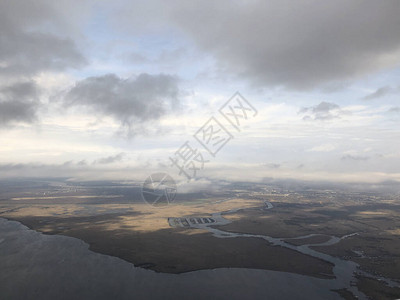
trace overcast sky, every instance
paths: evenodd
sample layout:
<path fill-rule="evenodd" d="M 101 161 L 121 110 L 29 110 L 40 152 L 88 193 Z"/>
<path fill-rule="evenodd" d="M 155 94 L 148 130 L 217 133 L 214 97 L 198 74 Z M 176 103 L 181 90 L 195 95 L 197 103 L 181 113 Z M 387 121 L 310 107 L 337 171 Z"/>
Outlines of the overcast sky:
<path fill-rule="evenodd" d="M 287 0 L 265 1 L 183 1 L 100 1 L 0 0 L 0 178 L 58 176 L 79 179 L 108 179 L 141 180 L 153 172 L 168 172 L 176 178 L 186 179 L 170 161 L 186 141 L 205 161 L 196 175 L 196 181 L 217 179 L 244 180 L 261 180 L 265 178 L 287 178 L 313 180 L 372 182 L 400 179 L 400 1 L 376 1 L 291 1 Z M 212 156 L 194 136 L 211 117 L 215 117 L 224 127 L 230 139 Z M 237 90 L 245 97 L 253 109 L 236 128 L 218 111 Z"/>

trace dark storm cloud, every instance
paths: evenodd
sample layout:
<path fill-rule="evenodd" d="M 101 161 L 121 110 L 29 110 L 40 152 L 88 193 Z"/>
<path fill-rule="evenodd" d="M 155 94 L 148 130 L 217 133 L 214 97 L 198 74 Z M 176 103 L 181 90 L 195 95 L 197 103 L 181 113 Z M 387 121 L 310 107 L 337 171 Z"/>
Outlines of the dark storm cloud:
<path fill-rule="evenodd" d="M 318 105 L 310 107 L 306 107 L 302 108 L 299 110 L 299 114 L 303 114 L 304 115 L 303 119 L 306 120 L 330 120 L 336 118 L 338 118 L 343 112 L 340 108 L 340 106 L 334 103 L 326 102 L 322 102 L 318 104 Z"/>
<path fill-rule="evenodd" d="M 62 70 L 68 68 L 74 68 L 82 66 L 85 62 L 84 58 L 77 49 L 75 43 L 68 37 L 61 35 L 57 35 L 53 32 L 55 28 L 54 22 L 57 22 L 57 12 L 55 9 L 56 5 L 50 1 L 24 1 L 18 0 L 8 1 L 0 0 L 0 74 L 13 75 L 21 75 L 28 76 L 40 71 L 53 70 Z"/>
<path fill-rule="evenodd" d="M 31 123 L 37 119 L 37 111 L 40 106 L 40 103 L 38 98 L 39 94 L 37 86 L 32 82 L 20 82 L 9 86 L 4 87 L 0 89 L 0 126 L 4 126 L 19 122 Z"/>
<path fill-rule="evenodd" d="M 392 92 L 392 88 L 389 86 L 385 86 L 378 89 L 374 92 L 368 95 L 363 98 L 365 100 L 371 100 L 379 98 L 384 96 Z"/>
<path fill-rule="evenodd" d="M 301 89 L 318 87 L 335 82 L 352 79 L 388 67 L 392 67 L 400 62 L 400 17 L 400 4 L 398 0 L 378 1 L 341 0 L 335 1 L 318 1 L 314 0 L 296 1 L 285 0 L 259 1 L 198 1 L 176 1 L 172 9 L 173 19 L 201 48 L 214 54 L 227 70 L 252 80 L 256 83 L 264 86 L 275 85 Z"/>
<path fill-rule="evenodd" d="M 125 127 L 133 134 L 136 126 L 147 121 L 157 120 L 178 106 L 178 96 L 179 92 L 177 78 L 173 76 L 161 74 L 157 75 L 141 74 L 135 78 L 123 79 L 113 74 L 103 75 L 105 76 L 90 77 L 79 82 L 66 94 L 65 103 L 68 106 L 79 106 L 86 107 L 96 113 L 112 117 Z"/>

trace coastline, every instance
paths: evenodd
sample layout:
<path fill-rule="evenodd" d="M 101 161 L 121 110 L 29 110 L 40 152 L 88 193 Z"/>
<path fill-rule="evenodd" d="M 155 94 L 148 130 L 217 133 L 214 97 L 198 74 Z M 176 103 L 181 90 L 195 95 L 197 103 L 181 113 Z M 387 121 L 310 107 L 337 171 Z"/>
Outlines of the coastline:
<path fill-rule="evenodd" d="M 21 223 L 0 218 L 0 239 L 4 239 L 0 246 L 0 268 L 5 271 L 0 276 L 0 287 L 7 299 L 15 299 L 32 298 L 33 294 L 42 299 L 69 299 L 73 297 L 77 299 L 107 299 L 111 296 L 123 299 L 144 299 L 148 298 L 161 299 L 180 297 L 190 297 L 196 299 L 217 298 L 226 299 L 239 299 L 245 297 L 277 299 L 313 299 L 323 297 L 327 299 L 340 299 L 339 295 L 329 289 L 327 280 L 296 274 L 283 272 L 240 268 L 227 268 L 195 271 L 177 275 L 173 274 L 158 273 L 138 267 L 121 259 L 89 251 L 89 245 L 79 239 L 57 235 L 46 235 L 29 229 Z"/>

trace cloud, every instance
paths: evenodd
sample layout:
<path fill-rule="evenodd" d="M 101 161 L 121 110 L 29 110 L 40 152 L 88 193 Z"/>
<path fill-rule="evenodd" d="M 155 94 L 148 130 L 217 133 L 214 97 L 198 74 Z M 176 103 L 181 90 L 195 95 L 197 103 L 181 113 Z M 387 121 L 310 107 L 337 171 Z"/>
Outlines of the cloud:
<path fill-rule="evenodd" d="M 86 160 L 82 160 L 76 163 L 78 164 L 76 165 L 81 166 L 87 166 L 87 161 Z"/>
<path fill-rule="evenodd" d="M 208 192 L 215 192 L 219 190 L 220 190 L 221 186 L 226 185 L 226 182 L 224 185 L 224 181 L 213 179 L 215 180 L 211 180 L 206 178 L 199 178 L 189 181 L 185 180 L 179 181 L 177 183 L 177 189 L 179 193 L 195 193 L 207 191 Z"/>
<path fill-rule="evenodd" d="M 379 98 L 384 96 L 392 92 L 392 88 L 388 86 L 385 86 L 378 89 L 374 92 L 362 98 L 365 100 L 371 100 Z"/>
<path fill-rule="evenodd" d="M 152 61 L 148 58 L 142 54 L 137 52 L 132 52 L 124 56 L 125 60 L 126 60 L 129 62 L 137 64 L 138 63 L 151 63 Z"/>
<path fill-rule="evenodd" d="M 357 78 L 366 74 L 393 67 L 400 63 L 400 23 L 398 19 L 400 8 L 397 0 L 379 1 L 321 1 L 309 0 L 301 1 L 279 0 L 265 1 L 257 0 L 244 2 L 240 1 L 186 1 L 178 0 L 171 7 L 174 22 L 197 43 L 200 48 L 215 55 L 223 68 L 232 73 L 251 79 L 254 83 L 264 86 L 285 86 L 290 88 L 301 89 L 320 87 L 326 84 Z"/>
<path fill-rule="evenodd" d="M 388 111 L 388 112 L 393 113 L 400 113 L 400 107 L 391 107 Z"/>
<path fill-rule="evenodd" d="M 334 103 L 326 102 L 322 102 L 318 104 L 318 105 L 310 107 L 306 107 L 302 108 L 299 110 L 299 114 L 304 114 L 303 120 L 321 120 L 321 121 L 334 119 L 335 118 L 339 118 L 340 116 L 343 112 L 340 108 L 340 106 Z"/>
<path fill-rule="evenodd" d="M 0 74 L 7 75 L 22 75 L 26 76 L 34 74 L 41 71 L 54 70 L 63 70 L 69 68 L 77 68 L 84 65 L 85 59 L 79 51 L 71 38 L 54 33 L 59 15 L 54 5 L 49 1 L 26 1 L 16 0 L 14 1 L 0 1 Z M 49 31 L 49 23 L 53 24 Z"/>
<path fill-rule="evenodd" d="M 336 149 L 336 146 L 332 144 L 321 144 L 323 145 L 316 146 L 308 150 L 308 151 L 313 152 L 330 152 Z"/>
<path fill-rule="evenodd" d="M 281 167 L 281 164 L 273 163 L 265 163 L 267 164 L 263 164 L 268 168 L 273 169 L 277 169 Z"/>
<path fill-rule="evenodd" d="M 351 155 L 350 154 L 342 156 L 341 160 L 344 161 L 365 161 L 369 160 L 369 157 L 365 156 Z"/>
<path fill-rule="evenodd" d="M 34 82 L 28 81 L 25 82 L 19 82 L 9 86 L 4 87 L 0 89 L 0 126 L 5 126 L 19 122 L 28 123 L 34 122 L 37 118 L 37 111 L 40 107 L 40 103 L 38 97 L 40 92 Z"/>
<path fill-rule="evenodd" d="M 99 160 L 94 161 L 94 164 L 111 164 L 113 163 L 122 161 L 126 154 L 124 153 L 119 153 L 119 154 L 112 156 L 110 156 L 98 159 Z"/>
<path fill-rule="evenodd" d="M 128 135 L 143 133 L 141 125 L 149 121 L 157 120 L 179 106 L 178 94 L 179 96 L 178 79 L 173 76 L 161 74 L 157 75 L 151 75 L 143 73 L 134 78 L 123 79 L 113 74 L 95 77 L 90 77 L 76 83 L 74 87 L 68 91 L 64 99 L 65 105 L 69 107 L 78 106 L 87 108 L 95 113 L 111 117 L 121 124 L 122 127 L 127 130 Z"/>

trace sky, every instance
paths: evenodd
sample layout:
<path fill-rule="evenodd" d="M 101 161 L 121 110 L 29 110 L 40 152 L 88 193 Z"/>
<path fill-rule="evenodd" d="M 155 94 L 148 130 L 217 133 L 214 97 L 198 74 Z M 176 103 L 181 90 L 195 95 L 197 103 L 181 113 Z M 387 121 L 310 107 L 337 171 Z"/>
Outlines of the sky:
<path fill-rule="evenodd" d="M 400 181 L 400 1 L 311 1 L 270 0 L 266 1 L 185 1 L 181 0 L 161 1 L 101 1 L 0 0 L 0 178 L 31 177 L 63 177 L 72 180 L 143 180 L 154 172 L 167 172 L 178 181 L 188 181 L 198 185 L 215 180 L 261 181 L 270 178 L 374 183 L 385 181 Z M 219 150 L 215 154 L 198 140 L 206 137 L 204 128 L 219 130 L 220 139 L 224 133 L 227 138 L 218 144 Z M 220 109 L 235 106 L 233 102 L 248 105 L 236 127 Z M 238 91 L 242 98 L 231 98 Z"/>

